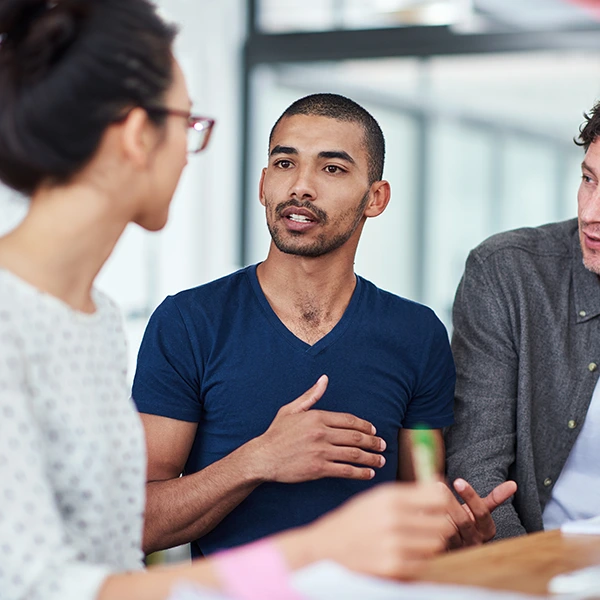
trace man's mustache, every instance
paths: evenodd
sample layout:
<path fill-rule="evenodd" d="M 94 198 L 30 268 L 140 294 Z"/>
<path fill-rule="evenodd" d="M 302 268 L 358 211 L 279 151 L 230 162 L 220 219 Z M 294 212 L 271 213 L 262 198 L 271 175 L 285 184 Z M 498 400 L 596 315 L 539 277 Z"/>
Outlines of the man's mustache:
<path fill-rule="evenodd" d="M 591 237 L 600 239 L 600 225 L 596 223 L 593 224 L 581 221 L 580 224 L 580 230 L 587 235 Z"/>

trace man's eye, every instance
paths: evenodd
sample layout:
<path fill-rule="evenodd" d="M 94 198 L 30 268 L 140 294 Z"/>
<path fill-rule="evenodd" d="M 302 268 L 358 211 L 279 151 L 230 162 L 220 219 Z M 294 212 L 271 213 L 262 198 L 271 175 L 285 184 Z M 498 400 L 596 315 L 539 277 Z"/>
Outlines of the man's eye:
<path fill-rule="evenodd" d="M 592 178 L 591 177 L 586 175 L 582 175 L 582 178 L 583 182 L 587 183 L 591 183 L 592 182 Z"/>
<path fill-rule="evenodd" d="M 337 166 L 333 165 L 329 165 L 325 168 L 328 173 L 333 174 L 340 172 L 343 172 L 341 168 Z"/>
<path fill-rule="evenodd" d="M 284 169 L 288 169 L 291 165 L 292 164 L 291 161 L 287 160 L 281 160 L 276 162 L 276 166 L 278 166 Z"/>

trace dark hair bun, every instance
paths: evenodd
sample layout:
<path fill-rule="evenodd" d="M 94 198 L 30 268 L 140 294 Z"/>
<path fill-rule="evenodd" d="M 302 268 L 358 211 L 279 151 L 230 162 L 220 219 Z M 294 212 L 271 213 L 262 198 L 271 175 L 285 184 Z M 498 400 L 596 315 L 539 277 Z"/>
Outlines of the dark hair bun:
<path fill-rule="evenodd" d="M 0 64 L 11 69 L 14 74 L 18 74 L 20 83 L 32 81 L 44 75 L 50 67 L 56 63 L 76 38 L 82 21 L 89 12 L 91 0 L 3 0 L 0 4 L 0 32 L 2 36 L 0 47 Z"/>
<path fill-rule="evenodd" d="M 119 120 L 134 106 L 150 107 L 161 103 L 172 81 L 173 71 L 172 44 L 176 31 L 159 17 L 152 0 L 5 0 L 0 0 L 0 98 L 0 181 L 29 196 L 45 181 L 53 185 L 65 183 L 88 163 L 96 151 L 107 128 Z M 165 115 L 149 113 L 149 118 L 159 127 L 164 121 Z"/>

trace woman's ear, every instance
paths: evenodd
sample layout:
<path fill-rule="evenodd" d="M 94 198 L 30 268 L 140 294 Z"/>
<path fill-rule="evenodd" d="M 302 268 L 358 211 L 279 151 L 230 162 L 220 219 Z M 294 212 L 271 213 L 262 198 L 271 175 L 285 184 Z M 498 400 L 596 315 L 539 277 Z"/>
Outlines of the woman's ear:
<path fill-rule="evenodd" d="M 137 107 L 130 111 L 126 118 L 121 125 L 121 142 L 123 154 L 138 168 L 143 169 L 148 165 L 152 153 L 158 142 L 158 132 L 156 127 L 150 120 L 147 113 L 144 109 Z"/>
<path fill-rule="evenodd" d="M 365 217 L 374 217 L 378 216 L 386 209 L 391 197 L 391 190 L 389 182 L 383 180 L 373 183 L 369 192 L 369 199 L 364 212 Z"/>

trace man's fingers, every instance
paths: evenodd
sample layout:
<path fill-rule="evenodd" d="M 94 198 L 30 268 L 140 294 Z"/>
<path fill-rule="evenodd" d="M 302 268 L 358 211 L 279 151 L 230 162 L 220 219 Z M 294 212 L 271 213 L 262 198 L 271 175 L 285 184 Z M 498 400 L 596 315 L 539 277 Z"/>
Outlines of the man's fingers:
<path fill-rule="evenodd" d="M 479 527 L 483 525 L 487 527 L 491 521 L 492 525 L 494 523 L 486 503 L 475 491 L 469 483 L 462 479 L 457 479 L 454 483 L 454 487 L 457 492 L 466 503 Z"/>
<path fill-rule="evenodd" d="M 369 422 L 348 413 L 335 412 L 329 411 L 323 411 L 323 421 L 325 425 L 333 428 L 355 430 L 362 432 L 369 435 L 374 435 L 376 431 L 375 427 Z"/>
<path fill-rule="evenodd" d="M 338 446 L 356 447 L 375 452 L 383 452 L 386 448 L 386 443 L 382 438 L 368 434 L 355 430 L 348 430 L 332 428 L 327 431 L 326 441 L 333 445 Z"/>
<path fill-rule="evenodd" d="M 461 478 L 454 481 L 454 487 L 457 492 L 465 502 L 471 513 L 475 521 L 475 528 L 481 537 L 481 541 L 487 541 L 495 535 L 496 530 L 494 522 L 489 509 L 485 500 L 480 498 L 471 485 Z"/>
<path fill-rule="evenodd" d="M 462 540 L 462 545 L 473 545 L 480 542 L 476 523 L 465 510 L 465 509 L 456 499 L 450 490 L 445 484 L 439 484 L 444 486 L 448 495 L 449 501 L 448 510 L 448 514 L 455 526 L 459 535 Z"/>
<path fill-rule="evenodd" d="M 446 546 L 448 550 L 459 548 L 463 546 L 463 541 L 461 536 L 455 524 L 450 515 L 447 515 L 447 524 L 445 528 L 443 536 L 446 541 Z"/>
<path fill-rule="evenodd" d="M 370 468 L 366 468 L 356 467 L 348 464 L 332 463 L 328 463 L 319 478 L 328 477 L 362 480 L 371 480 L 375 475 L 375 471 Z"/>
<path fill-rule="evenodd" d="M 448 487 L 444 484 L 440 483 L 446 491 L 448 499 L 447 511 L 449 516 L 459 531 L 461 531 L 461 525 L 464 527 L 470 519 L 461 505 L 454 496 Z"/>
<path fill-rule="evenodd" d="M 358 448 L 346 447 L 341 447 L 333 446 L 326 454 L 328 460 L 332 462 L 347 463 L 371 467 L 380 468 L 385 465 L 385 458 L 379 454 L 376 454 L 362 450 Z"/>
<path fill-rule="evenodd" d="M 484 500 L 487 507 L 490 512 L 494 511 L 497 507 L 511 497 L 517 491 L 517 484 L 513 481 L 507 481 L 494 488 Z"/>
<path fill-rule="evenodd" d="M 312 387 L 299 397 L 290 403 L 287 404 L 284 408 L 288 414 L 295 414 L 307 411 L 323 396 L 328 384 L 328 378 L 326 375 L 322 375 Z"/>
<path fill-rule="evenodd" d="M 450 513 L 458 510 L 455 505 L 459 504 L 449 489 L 445 484 L 441 483 L 444 489 L 448 494 L 447 512 L 445 516 L 446 522 L 443 531 L 443 537 L 445 540 L 447 549 L 455 549 L 463 546 L 463 540 L 459 530 Z M 459 512 L 460 518 L 464 518 Z"/>

